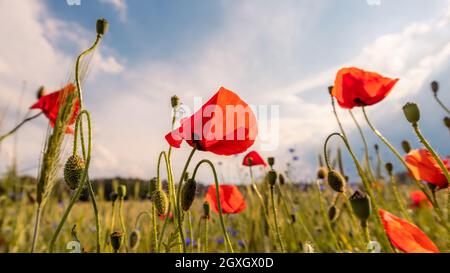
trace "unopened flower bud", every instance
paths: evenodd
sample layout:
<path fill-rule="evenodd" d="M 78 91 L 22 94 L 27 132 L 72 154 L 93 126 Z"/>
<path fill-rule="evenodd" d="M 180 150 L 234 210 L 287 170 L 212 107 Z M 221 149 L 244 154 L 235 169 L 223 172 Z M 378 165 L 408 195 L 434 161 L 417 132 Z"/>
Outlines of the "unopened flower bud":
<path fill-rule="evenodd" d="M 133 249 L 137 249 L 139 245 L 140 241 L 140 231 L 138 230 L 133 230 L 130 235 L 129 242 L 130 248 Z"/>
<path fill-rule="evenodd" d="M 431 86 L 432 92 L 436 95 L 439 89 L 439 83 L 437 81 L 433 81 L 432 83 L 431 81 Z"/>
<path fill-rule="evenodd" d="M 81 179 L 85 166 L 83 159 L 79 156 L 77 155 L 73 155 L 71 156 L 70 156 L 65 164 L 64 169 L 64 179 L 68 187 L 72 190 L 76 190 L 78 187 L 81 181 Z"/>
<path fill-rule="evenodd" d="M 171 104 L 172 108 L 175 108 L 179 106 L 180 102 L 180 100 L 178 96 L 175 95 L 171 97 Z"/>
<path fill-rule="evenodd" d="M 275 162 L 275 158 L 273 157 L 269 157 L 267 160 L 270 167 L 274 167 L 273 166 Z"/>
<path fill-rule="evenodd" d="M 401 145 L 405 153 L 409 153 L 411 151 L 411 147 L 409 142 L 405 140 L 404 139 L 401 143 Z"/>
<path fill-rule="evenodd" d="M 109 27 L 109 23 L 106 19 L 102 18 L 102 19 L 97 20 L 96 26 L 96 30 L 98 35 L 105 35 L 108 31 Z"/>
<path fill-rule="evenodd" d="M 188 179 L 188 181 L 184 183 L 181 193 L 181 206 L 184 211 L 188 211 L 192 204 L 195 198 L 197 188 L 197 184 L 195 180 L 193 179 Z"/>
<path fill-rule="evenodd" d="M 168 198 L 166 194 L 162 189 L 157 189 L 159 190 L 155 191 L 152 197 L 153 202 L 156 209 L 159 215 L 166 215 L 168 206 Z"/>
<path fill-rule="evenodd" d="M 150 200 L 156 190 L 158 189 L 158 180 L 155 176 L 155 178 L 152 178 L 149 183 L 149 192 L 148 194 L 150 198 Z"/>
<path fill-rule="evenodd" d="M 450 129 L 450 117 L 445 117 L 443 120 L 445 126 Z"/>
<path fill-rule="evenodd" d="M 124 199 L 126 197 L 127 193 L 127 189 L 126 185 L 119 185 L 118 190 L 118 198 L 120 199 Z"/>
<path fill-rule="evenodd" d="M 354 212 L 361 222 L 362 223 L 366 223 L 371 214 L 371 204 L 369 196 L 357 190 L 354 193 L 349 199 L 350 202 Z"/>
<path fill-rule="evenodd" d="M 386 170 L 390 176 L 392 176 L 393 170 L 393 164 L 390 162 L 386 163 L 385 166 Z"/>
<path fill-rule="evenodd" d="M 118 252 L 122 244 L 122 242 L 124 234 L 123 232 L 115 231 L 110 235 L 111 243 L 112 246 L 115 252 Z"/>
<path fill-rule="evenodd" d="M 283 174 L 281 172 L 278 177 L 280 185 L 284 185 L 285 183 L 285 178 Z"/>
<path fill-rule="evenodd" d="M 269 184 L 269 185 L 273 187 L 276 183 L 277 177 L 277 172 L 273 170 L 270 170 L 267 174 L 267 181 Z"/>
<path fill-rule="evenodd" d="M 328 173 L 328 169 L 325 167 L 320 167 L 317 172 L 317 178 L 320 179 L 324 179 L 326 178 Z"/>
<path fill-rule="evenodd" d="M 338 212 L 337 206 L 333 205 L 329 208 L 328 213 L 328 217 L 331 222 L 334 222 L 337 216 Z"/>
<path fill-rule="evenodd" d="M 209 203 L 205 201 L 203 205 L 203 215 L 204 219 L 209 219 L 210 217 L 210 207 Z"/>
<path fill-rule="evenodd" d="M 410 123 L 415 124 L 420 120 L 420 111 L 416 103 L 408 103 L 403 106 L 403 111 L 406 118 Z"/>
<path fill-rule="evenodd" d="M 338 172 L 334 170 L 333 170 L 329 172 L 327 176 L 329 185 L 334 191 L 342 193 L 342 191 L 343 193 L 345 188 L 346 182 L 345 178 Z"/>
<path fill-rule="evenodd" d="M 41 86 L 38 90 L 36 94 L 37 98 L 38 99 L 39 99 L 44 96 L 46 95 L 45 87 L 43 86 Z"/>

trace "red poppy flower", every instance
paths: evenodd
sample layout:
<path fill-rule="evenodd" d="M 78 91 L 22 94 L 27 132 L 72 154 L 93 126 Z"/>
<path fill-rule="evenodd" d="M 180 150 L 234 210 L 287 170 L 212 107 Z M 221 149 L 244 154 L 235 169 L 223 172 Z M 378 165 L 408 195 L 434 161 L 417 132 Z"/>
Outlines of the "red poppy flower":
<path fill-rule="evenodd" d="M 380 209 L 379 212 L 383 222 L 384 228 L 392 244 L 398 249 L 406 253 L 439 253 L 439 250 L 429 238 L 416 226 L 386 211 Z"/>
<path fill-rule="evenodd" d="M 335 97 L 341 107 L 344 108 L 350 109 L 356 106 L 364 106 L 376 104 L 385 98 L 390 92 L 399 79 L 393 79 L 381 76 L 380 74 L 373 72 L 369 72 L 355 67 L 341 68 L 337 73 L 334 85 L 332 91 L 332 96 Z"/>
<path fill-rule="evenodd" d="M 75 84 L 70 83 L 63 87 L 62 89 L 47 95 L 43 96 L 34 104 L 29 109 L 40 109 L 45 115 L 49 120 L 51 126 L 54 127 L 58 114 L 61 103 L 60 99 L 66 97 L 69 92 L 75 92 Z M 69 122 L 69 126 L 75 123 L 79 109 L 79 102 L 77 101 L 75 105 L 74 110 Z M 66 129 L 66 133 L 72 134 L 73 130 L 69 127 Z"/>
<path fill-rule="evenodd" d="M 243 152 L 253 145 L 258 132 L 256 118 L 250 107 L 237 95 L 231 91 L 221 87 L 217 93 L 207 102 L 202 107 L 202 108 L 189 118 L 182 120 L 180 127 L 165 136 L 166 139 L 171 146 L 179 148 L 183 139 L 191 146 L 203 151 L 207 151 L 220 155 L 231 155 Z"/>
<path fill-rule="evenodd" d="M 418 190 L 416 191 L 410 192 L 410 197 L 412 202 L 409 207 L 413 208 L 432 207 L 432 204 L 425 194 L 422 191 Z"/>
<path fill-rule="evenodd" d="M 442 170 L 434 159 L 429 151 L 425 149 L 415 149 L 417 150 L 412 150 L 404 157 L 410 171 L 410 173 L 414 178 L 418 180 L 422 180 L 435 185 L 442 189 L 448 187 L 448 182 Z M 447 160 L 443 160 L 444 163 L 447 167 L 450 171 L 450 167 Z"/>
<path fill-rule="evenodd" d="M 245 166 L 255 166 L 262 165 L 266 168 L 267 164 L 261 156 L 255 151 L 251 151 L 244 157 L 243 162 L 242 164 Z M 249 159 L 251 160 L 251 164 L 250 165 Z"/>
<path fill-rule="evenodd" d="M 160 220 L 165 220 L 167 216 L 167 214 L 163 214 L 159 215 Z M 168 215 L 169 219 L 170 220 L 174 219 L 173 218 L 173 215 L 171 211 Z"/>
<path fill-rule="evenodd" d="M 220 200 L 222 209 L 222 213 L 227 214 L 236 214 L 242 212 L 246 207 L 246 202 L 243 196 L 236 185 L 220 185 L 219 190 Z M 205 199 L 210 205 L 212 211 L 218 213 L 218 207 L 216 195 L 216 189 L 215 185 L 211 185 L 208 189 L 206 194 Z"/>

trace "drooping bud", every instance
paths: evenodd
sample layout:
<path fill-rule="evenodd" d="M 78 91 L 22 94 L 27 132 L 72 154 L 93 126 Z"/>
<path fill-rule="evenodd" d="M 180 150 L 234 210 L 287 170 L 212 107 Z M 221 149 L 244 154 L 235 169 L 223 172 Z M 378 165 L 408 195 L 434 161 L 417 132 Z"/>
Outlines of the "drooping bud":
<path fill-rule="evenodd" d="M 436 95 L 439 89 L 439 83 L 437 81 L 433 81 L 432 83 L 431 81 L 431 87 L 432 91 L 434 94 L 435 95 Z"/>
<path fill-rule="evenodd" d="M 285 183 L 285 178 L 283 174 L 281 172 L 278 177 L 280 185 L 284 185 Z"/>
<path fill-rule="evenodd" d="M 195 198 L 197 188 L 197 184 L 195 180 L 193 179 L 188 179 L 188 181 L 184 183 L 181 193 L 181 206 L 184 211 L 188 211 L 192 204 Z"/>
<path fill-rule="evenodd" d="M 343 193 L 345 188 L 346 182 L 345 178 L 338 172 L 334 170 L 333 170 L 329 172 L 327 176 L 329 185 L 334 191 L 338 192 Z"/>
<path fill-rule="evenodd" d="M 403 111 L 406 118 L 410 123 L 415 124 L 420 120 L 420 111 L 416 103 L 408 103 L 403 106 Z"/>
<path fill-rule="evenodd" d="M 362 223 L 366 223 L 371 214 L 371 204 L 369 196 L 357 190 L 356 190 L 352 196 L 349 199 L 350 202 L 354 212 L 361 222 Z"/>
<path fill-rule="evenodd" d="M 36 94 L 37 98 L 38 99 L 39 99 L 45 95 L 46 95 L 45 87 L 43 86 L 41 86 L 38 90 Z"/>
<path fill-rule="evenodd" d="M 76 190 L 78 187 L 81 181 L 82 174 L 84 170 L 85 166 L 83 159 L 80 156 L 76 155 L 71 155 L 73 156 L 70 156 L 65 164 L 64 169 L 64 179 L 68 187 L 72 190 Z"/>
<path fill-rule="evenodd" d="M 320 167 L 317 172 L 317 178 L 320 179 L 324 179 L 326 178 L 328 173 L 328 169 L 325 167 Z"/>
<path fill-rule="evenodd" d="M 267 161 L 270 167 L 272 168 L 275 162 L 275 158 L 273 157 L 268 157 Z"/>
<path fill-rule="evenodd" d="M 203 205 L 203 218 L 205 219 L 209 219 L 210 217 L 210 207 L 209 203 L 205 201 Z"/>
<path fill-rule="evenodd" d="M 157 189 L 159 190 L 155 191 L 152 197 L 155 207 L 159 215 L 166 215 L 168 206 L 168 199 L 166 193 L 161 189 Z"/>
<path fill-rule="evenodd" d="M 390 162 L 389 162 L 385 164 L 386 171 L 388 172 L 389 176 L 392 176 L 393 172 L 393 164 Z"/>
<path fill-rule="evenodd" d="M 131 249 L 137 249 L 139 245 L 140 241 L 140 231 L 136 229 L 131 232 L 129 240 L 129 244 Z"/>
<path fill-rule="evenodd" d="M 96 30 L 98 35 L 105 35 L 108 31 L 109 27 L 109 23 L 106 19 L 102 18 L 102 19 L 97 20 L 96 26 Z"/>
<path fill-rule="evenodd" d="M 401 143 L 403 149 L 405 153 L 409 153 L 411 151 L 411 147 L 409 142 L 407 140 L 403 140 Z"/>
<path fill-rule="evenodd" d="M 110 235 L 111 243 L 112 246 L 115 252 L 118 252 L 122 244 L 122 240 L 123 240 L 124 233 L 119 231 L 115 231 Z"/>
<path fill-rule="evenodd" d="M 149 183 L 149 192 L 148 194 L 150 198 L 151 199 L 154 193 L 158 188 L 158 180 L 155 176 L 155 178 L 152 178 Z"/>
<path fill-rule="evenodd" d="M 328 217 L 331 222 L 334 222 L 336 219 L 338 212 L 337 206 L 333 205 L 329 208 L 328 213 Z"/>
<path fill-rule="evenodd" d="M 127 193 L 127 189 L 126 185 L 119 185 L 118 190 L 118 198 L 120 199 L 124 199 L 126 197 Z"/>
<path fill-rule="evenodd" d="M 171 97 L 171 104 L 172 108 L 177 108 L 179 106 L 180 102 L 180 100 L 178 96 L 175 95 Z"/>
<path fill-rule="evenodd" d="M 445 126 L 449 129 L 450 129 L 450 117 L 445 117 L 443 120 Z"/>
<path fill-rule="evenodd" d="M 269 184 L 269 185 L 273 187 L 276 183 L 277 177 L 277 172 L 273 170 L 269 170 L 271 171 L 268 171 L 267 176 L 267 181 Z"/>

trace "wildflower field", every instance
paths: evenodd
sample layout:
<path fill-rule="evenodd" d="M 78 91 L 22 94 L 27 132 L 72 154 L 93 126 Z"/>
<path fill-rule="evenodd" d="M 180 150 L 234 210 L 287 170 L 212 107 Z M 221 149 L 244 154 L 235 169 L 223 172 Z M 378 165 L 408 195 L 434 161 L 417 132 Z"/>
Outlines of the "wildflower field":
<path fill-rule="evenodd" d="M 400 253 L 427 253 L 450 252 L 450 164 L 445 152 L 436 150 L 426 132 L 421 130 L 421 114 L 418 105 L 412 101 L 393 111 L 402 112 L 406 123 L 417 139 L 413 144 L 403 140 L 400 149 L 379 131 L 366 110 L 384 100 L 389 100 L 400 79 L 357 67 L 344 67 L 332 74 L 334 85 L 324 89 L 322 95 L 329 103 L 322 106 L 333 112 L 339 131 L 333 131 L 322 141 L 321 152 L 317 154 L 317 172 L 306 181 L 295 181 L 290 172 L 280 169 L 276 158 L 267 156 L 254 145 L 258 135 L 258 120 L 249 105 L 253 102 L 240 98 L 238 90 L 230 90 L 219 83 L 203 106 L 191 116 L 172 117 L 172 130 L 159 138 L 168 148 L 150 156 L 158 158 L 157 165 L 147 167 L 154 175 L 143 180 L 126 181 L 120 178 L 108 180 L 89 178 L 95 134 L 91 113 L 83 95 L 90 89 L 85 83 L 87 61 L 101 46 L 101 40 L 108 34 L 109 22 L 99 18 L 91 46 L 74 59 L 73 79 L 54 92 L 40 89 L 27 117 L 13 128 L 0 128 L 0 143 L 11 138 L 35 119 L 48 119 L 49 125 L 37 177 L 21 176 L 13 166 L 0 180 L 0 252 L 24 252 L 47 253 L 57 252 L 122 253 L 236 253 L 240 252 L 291 253 L 356 253 L 377 252 Z M 222 157 L 235 157 L 246 177 L 234 184 L 225 183 L 219 175 L 217 164 L 201 155 L 214 156 L 219 162 Z M 436 125 L 450 129 L 450 118 L 446 117 L 442 123 L 441 116 L 450 115 L 447 102 L 441 101 L 439 95 L 449 90 L 435 81 L 430 84 L 429 103 L 436 105 Z M 180 173 L 174 171 L 172 156 L 181 149 L 190 151 Z M 189 100 L 179 91 L 177 96 L 167 97 L 167 104 L 160 107 L 171 108 L 175 114 L 183 100 Z M 349 140 L 346 130 L 357 128 L 363 146 Z M 353 128 L 344 128 L 340 118 L 344 112 L 354 118 Z M 201 184 L 197 175 L 200 169 L 208 172 L 211 184 Z M 392 154 L 396 162 L 388 162 L 380 153 L 381 148 Z M 344 170 L 350 168 L 359 176 L 351 182 Z M 370 133 L 378 138 L 377 144 L 368 143 L 365 136 Z M 70 150 L 70 156 L 62 156 L 66 145 Z M 358 122 L 354 115 L 363 115 L 364 123 Z M 355 150 L 365 150 L 362 157 L 356 155 Z"/>

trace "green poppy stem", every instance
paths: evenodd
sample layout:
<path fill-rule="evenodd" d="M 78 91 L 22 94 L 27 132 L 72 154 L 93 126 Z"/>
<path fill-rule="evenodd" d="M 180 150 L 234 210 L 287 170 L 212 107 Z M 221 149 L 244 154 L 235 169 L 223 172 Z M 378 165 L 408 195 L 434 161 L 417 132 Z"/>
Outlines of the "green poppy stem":
<path fill-rule="evenodd" d="M 450 110 L 444 105 L 442 101 L 438 98 L 437 93 L 435 93 L 434 96 L 439 105 L 448 113 L 446 114 L 450 114 Z"/>
<path fill-rule="evenodd" d="M 394 197 L 396 200 L 398 207 L 402 213 L 403 217 L 409 221 L 409 222 L 413 223 L 412 219 L 406 209 L 404 205 L 404 201 L 399 192 L 398 188 L 398 184 L 393 174 L 390 177 L 390 182 L 392 186 Z"/>
<path fill-rule="evenodd" d="M 274 219 L 275 229 L 278 242 L 282 253 L 285 253 L 285 249 L 281 235 L 278 220 L 277 211 L 274 196 L 274 186 L 271 185 L 270 187 L 271 203 L 272 207 L 272 211 Z"/>

